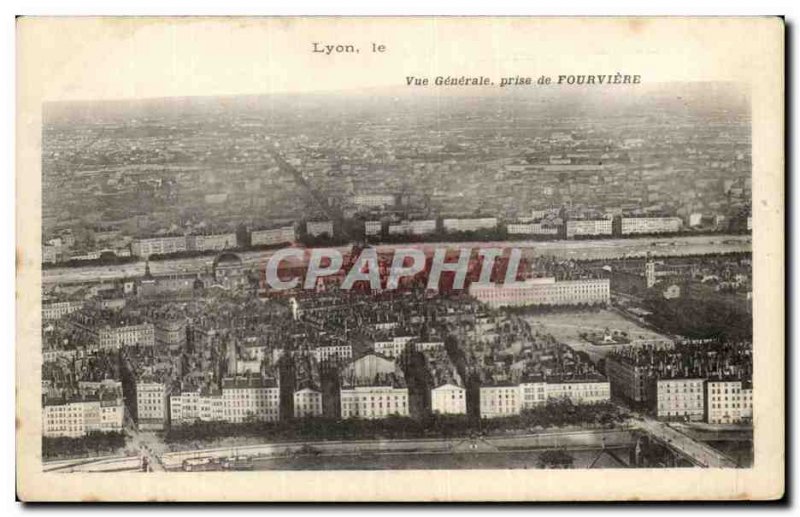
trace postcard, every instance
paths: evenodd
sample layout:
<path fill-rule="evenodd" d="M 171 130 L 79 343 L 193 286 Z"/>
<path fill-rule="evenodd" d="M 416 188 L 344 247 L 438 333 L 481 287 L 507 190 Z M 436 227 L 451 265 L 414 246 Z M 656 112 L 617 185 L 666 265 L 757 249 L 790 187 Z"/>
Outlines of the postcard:
<path fill-rule="evenodd" d="M 281 17 L 22 17 L 17 19 L 17 491 L 23 501 L 518 501 L 775 500 L 784 495 L 784 23 L 778 18 Z"/>

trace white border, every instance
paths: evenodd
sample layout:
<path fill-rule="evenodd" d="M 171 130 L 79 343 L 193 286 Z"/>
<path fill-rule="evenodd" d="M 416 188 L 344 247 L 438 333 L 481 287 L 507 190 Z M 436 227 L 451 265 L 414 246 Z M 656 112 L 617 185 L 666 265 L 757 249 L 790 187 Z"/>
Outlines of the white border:
<path fill-rule="evenodd" d="M 335 3 L 297 0 L 282 3 L 236 0 L 227 0 L 223 3 L 203 0 L 194 0 L 191 4 L 177 0 L 145 0 L 123 3 L 98 0 L 68 3 L 56 0 L 27 1 L 13 0 L 0 4 L 3 15 L 0 24 L 0 70 L 5 71 L 6 87 L 0 95 L 0 107 L 5 123 L 1 125 L 5 169 L 0 190 L 1 223 L 7 240 L 0 255 L 4 272 L 0 279 L 3 295 L 0 299 L 3 328 L 10 343 L 5 348 L 6 360 L 0 362 L 0 371 L 7 384 L 2 406 L 4 426 L 0 432 L 11 456 L 15 437 L 10 423 L 14 418 L 14 393 L 10 385 L 14 375 L 14 338 L 15 334 L 14 265 L 15 234 L 14 213 L 14 80 L 14 14 L 62 15 L 123 14 L 134 15 L 199 14 L 342 14 L 379 15 L 394 14 L 569 15 L 678 15 L 741 15 L 786 14 L 788 22 L 795 23 L 800 16 L 800 3 L 787 0 L 763 0 L 759 2 L 743 2 L 705 3 L 694 0 L 608 1 L 602 3 L 590 0 L 581 0 L 568 3 L 561 1 L 542 1 L 526 4 L 502 0 L 487 2 L 456 2 L 434 6 L 430 1 L 409 0 L 394 6 L 379 6 L 377 2 L 339 0 Z M 16 514 L 22 507 L 14 504 L 15 473 L 12 464 L 8 464 L 1 475 L 4 489 L 4 514 Z M 796 180 L 786 205 L 790 208 L 798 197 Z M 790 367 L 794 372 L 800 361 L 795 351 Z M 793 132 L 789 153 L 798 143 L 798 134 Z M 800 310 L 794 305 L 790 319 L 796 321 Z M 702 510 L 685 508 L 678 511 L 691 514 Z M 792 67 L 797 65 L 796 51 L 791 57 Z M 795 229 L 799 227 L 795 212 L 792 222 Z M 797 342 L 794 332 L 788 343 Z M 794 82 L 789 96 L 797 90 Z M 794 118 L 796 106 L 788 117 Z M 144 508 L 136 511 L 146 512 L 153 508 Z M 795 482 L 788 490 L 797 488 Z M 270 511 L 285 511 L 274 508 Z"/>

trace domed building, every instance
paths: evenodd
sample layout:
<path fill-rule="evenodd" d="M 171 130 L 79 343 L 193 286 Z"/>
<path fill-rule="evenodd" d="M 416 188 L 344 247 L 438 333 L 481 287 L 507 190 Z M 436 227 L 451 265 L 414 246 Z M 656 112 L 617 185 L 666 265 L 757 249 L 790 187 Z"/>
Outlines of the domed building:
<path fill-rule="evenodd" d="M 242 260 L 237 254 L 230 252 L 223 252 L 214 259 L 213 266 L 213 271 L 214 283 L 228 289 L 243 287 L 246 284 L 247 280 Z"/>

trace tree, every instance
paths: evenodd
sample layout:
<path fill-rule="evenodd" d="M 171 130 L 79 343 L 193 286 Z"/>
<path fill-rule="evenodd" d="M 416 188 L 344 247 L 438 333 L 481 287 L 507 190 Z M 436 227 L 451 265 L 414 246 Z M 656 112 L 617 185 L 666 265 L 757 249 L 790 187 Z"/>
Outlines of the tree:
<path fill-rule="evenodd" d="M 548 450 L 543 452 L 540 456 L 537 464 L 538 468 L 555 469 L 561 469 L 572 468 L 574 460 L 572 456 L 563 449 L 558 449 L 554 450 Z"/>

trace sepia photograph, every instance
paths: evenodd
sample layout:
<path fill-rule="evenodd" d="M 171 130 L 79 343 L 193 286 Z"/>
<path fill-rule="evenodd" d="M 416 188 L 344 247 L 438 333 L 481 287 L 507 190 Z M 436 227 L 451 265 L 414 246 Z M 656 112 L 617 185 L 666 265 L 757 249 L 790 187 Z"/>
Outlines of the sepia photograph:
<path fill-rule="evenodd" d="M 780 19 L 287 18 L 35 18 L 18 18 L 19 88 L 42 79 L 41 52 L 65 71 L 19 96 L 18 209 L 18 473 L 21 493 L 34 500 L 488 500 L 675 499 L 766 499 L 783 494 L 783 26 Z M 243 494 L 247 486 L 307 479 L 308 490 Z M 605 47 L 591 49 L 575 30 L 606 34 Z M 742 29 L 760 34 L 759 45 L 730 47 Z M 621 481 L 603 497 L 589 485 L 614 476 Z M 382 486 L 391 480 L 415 479 L 416 489 Z M 697 51 L 696 62 L 679 66 L 688 51 Z M 242 488 L 222 494 L 220 484 Z"/>

